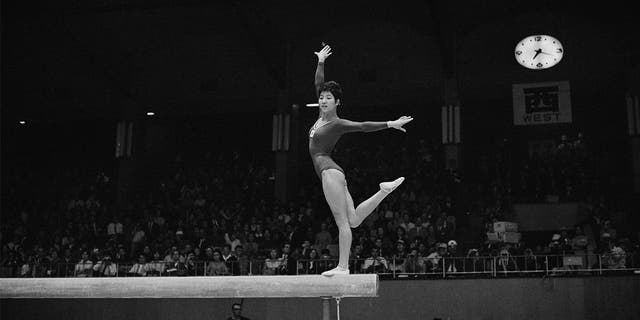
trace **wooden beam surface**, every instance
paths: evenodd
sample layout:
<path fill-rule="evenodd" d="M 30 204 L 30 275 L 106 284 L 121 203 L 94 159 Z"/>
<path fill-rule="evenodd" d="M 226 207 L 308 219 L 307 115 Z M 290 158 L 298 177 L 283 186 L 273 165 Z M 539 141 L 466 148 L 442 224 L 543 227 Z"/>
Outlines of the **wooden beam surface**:
<path fill-rule="evenodd" d="M 0 278 L 0 299 L 11 298 L 137 298 L 271 298 L 310 297 L 377 297 L 379 284 L 377 274 L 366 274 L 364 275 L 348 275 L 328 277 L 317 275 L 287 276 L 230 276 L 208 277 L 178 277 L 84 278 Z"/>

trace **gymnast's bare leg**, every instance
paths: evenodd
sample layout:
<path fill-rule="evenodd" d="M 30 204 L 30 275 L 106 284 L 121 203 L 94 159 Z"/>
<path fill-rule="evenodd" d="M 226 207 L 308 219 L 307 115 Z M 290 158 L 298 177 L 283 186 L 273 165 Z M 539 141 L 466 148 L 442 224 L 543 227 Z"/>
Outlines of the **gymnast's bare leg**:
<path fill-rule="evenodd" d="M 368 199 L 364 201 L 354 208 L 354 204 L 348 188 L 345 184 L 345 189 L 347 200 L 347 206 L 349 222 L 351 228 L 356 228 L 375 210 L 384 198 L 388 195 L 404 181 L 404 177 L 401 177 L 393 181 L 380 183 L 380 190 Z"/>
<path fill-rule="evenodd" d="M 385 182 L 380 184 L 381 190 L 355 208 L 347 187 L 345 178 L 343 173 L 336 169 L 327 169 L 322 172 L 322 182 L 324 194 L 332 212 L 339 232 L 339 262 L 337 268 L 323 272 L 322 275 L 327 276 L 332 276 L 338 274 L 349 274 L 348 262 L 352 240 L 351 228 L 359 225 L 380 203 L 386 196 L 404 181 L 403 177 L 390 182 Z"/>

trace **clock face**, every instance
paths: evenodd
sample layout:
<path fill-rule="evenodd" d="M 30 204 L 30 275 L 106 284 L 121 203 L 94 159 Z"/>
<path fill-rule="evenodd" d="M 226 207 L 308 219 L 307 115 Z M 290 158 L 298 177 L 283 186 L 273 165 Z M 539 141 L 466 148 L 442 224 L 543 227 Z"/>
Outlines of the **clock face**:
<path fill-rule="evenodd" d="M 551 36 L 545 35 L 533 35 L 525 38 L 516 45 L 515 52 L 515 58 L 518 63 L 527 68 L 532 69 L 544 69 L 552 67 L 561 61 L 564 51 L 563 47 L 559 40 Z"/>

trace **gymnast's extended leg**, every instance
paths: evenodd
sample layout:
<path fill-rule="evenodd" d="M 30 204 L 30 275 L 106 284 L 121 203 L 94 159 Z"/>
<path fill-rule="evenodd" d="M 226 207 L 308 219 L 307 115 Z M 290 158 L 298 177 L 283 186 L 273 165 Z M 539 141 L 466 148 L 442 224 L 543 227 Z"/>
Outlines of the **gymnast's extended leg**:
<path fill-rule="evenodd" d="M 388 195 L 404 181 L 404 177 L 401 177 L 393 181 L 380 183 L 380 190 L 368 199 L 364 201 L 354 208 L 354 204 L 346 184 L 344 189 L 346 194 L 348 218 L 350 227 L 355 228 L 359 226 L 364 221 L 367 216 L 371 214 L 384 198 Z"/>

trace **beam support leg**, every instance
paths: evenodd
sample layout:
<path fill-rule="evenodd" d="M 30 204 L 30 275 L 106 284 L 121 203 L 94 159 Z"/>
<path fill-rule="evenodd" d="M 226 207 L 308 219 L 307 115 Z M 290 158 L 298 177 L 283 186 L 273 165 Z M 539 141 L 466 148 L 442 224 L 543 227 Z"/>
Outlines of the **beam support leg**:
<path fill-rule="evenodd" d="M 322 305 L 323 303 L 322 312 L 322 320 L 330 320 L 330 297 L 322 297 Z"/>

